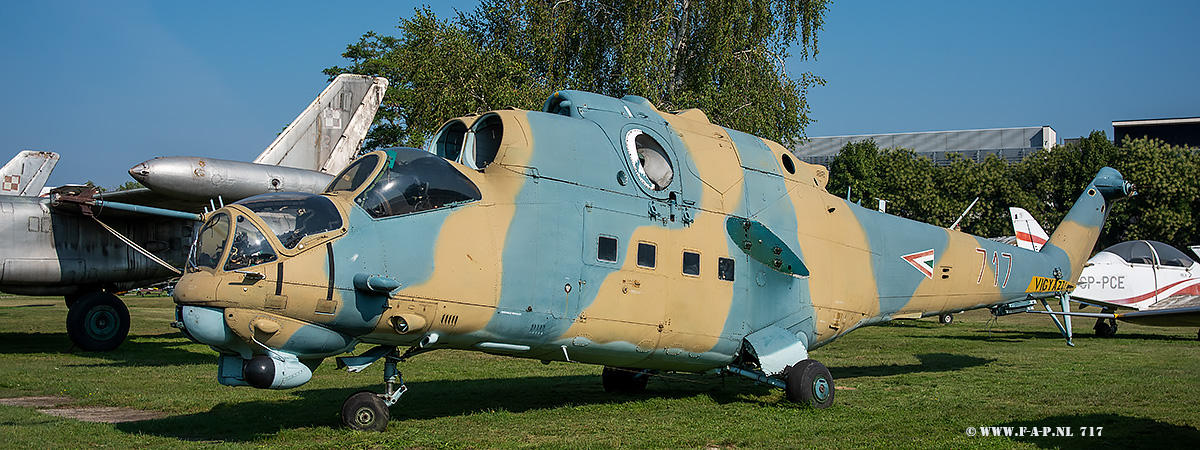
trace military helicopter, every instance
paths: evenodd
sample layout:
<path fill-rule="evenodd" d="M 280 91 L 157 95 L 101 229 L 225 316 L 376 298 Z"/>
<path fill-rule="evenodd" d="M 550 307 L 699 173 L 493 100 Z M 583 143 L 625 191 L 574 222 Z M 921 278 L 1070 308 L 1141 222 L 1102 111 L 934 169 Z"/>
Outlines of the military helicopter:
<path fill-rule="evenodd" d="M 1033 251 L 863 208 L 826 192 L 827 169 L 798 161 L 778 143 L 712 124 L 697 108 L 666 114 L 642 97 L 613 98 L 579 91 L 559 91 L 538 111 L 502 110 L 448 121 L 425 149 L 393 148 L 364 154 L 339 174 L 322 194 L 274 193 L 248 198 L 208 214 L 175 292 L 178 326 L 192 339 L 217 350 L 219 383 L 284 390 L 305 384 L 322 361 L 370 343 L 365 353 L 337 358 L 338 366 L 356 372 L 379 360 L 384 360 L 384 393 L 357 392 L 342 405 L 343 423 L 359 430 L 385 430 L 393 406 L 407 390 L 397 363 L 427 351 L 454 348 L 547 361 L 571 361 L 605 366 L 601 378 L 605 391 L 640 392 L 658 371 L 730 372 L 784 389 L 787 399 L 824 409 L 834 402 L 832 375 L 808 353 L 859 327 L 905 318 L 1063 296 L 1071 289 L 1107 215 L 1110 202 L 1129 194 L 1132 188 L 1115 169 L 1101 169 L 1041 251 Z"/>

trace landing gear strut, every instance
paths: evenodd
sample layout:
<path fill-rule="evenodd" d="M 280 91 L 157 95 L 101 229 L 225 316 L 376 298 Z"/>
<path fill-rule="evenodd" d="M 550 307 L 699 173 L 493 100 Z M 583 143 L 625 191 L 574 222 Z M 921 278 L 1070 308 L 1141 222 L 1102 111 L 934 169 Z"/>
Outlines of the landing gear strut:
<path fill-rule="evenodd" d="M 736 374 L 785 390 L 785 397 L 790 401 L 808 405 L 816 409 L 825 409 L 833 404 L 835 388 L 832 376 L 826 367 L 820 362 L 810 359 L 805 359 L 791 366 L 784 371 L 782 380 L 773 376 L 767 376 L 760 370 L 737 365 L 729 365 L 723 370 Z"/>
<path fill-rule="evenodd" d="M 86 351 L 109 351 L 115 349 L 126 339 L 129 329 L 130 319 L 127 307 L 119 298 L 110 293 L 102 291 L 93 291 L 77 297 L 73 296 L 68 297 L 69 310 L 66 320 L 68 335 L 75 346 Z"/>
<path fill-rule="evenodd" d="M 365 390 L 354 393 L 344 402 L 341 413 L 343 424 L 352 429 L 363 431 L 384 431 L 390 419 L 389 407 L 395 404 L 407 390 L 397 364 L 407 357 L 419 352 L 411 350 L 403 355 L 394 347 L 381 346 L 372 349 L 357 357 L 338 358 L 339 367 L 347 367 L 350 372 L 359 372 L 380 358 L 384 358 L 384 377 L 385 393 L 379 394 Z"/>
<path fill-rule="evenodd" d="M 1105 338 L 1112 337 L 1116 334 L 1118 327 L 1115 319 L 1098 318 L 1093 328 L 1094 328 L 1096 336 Z M 1103 312 L 1110 312 L 1106 308 Z"/>

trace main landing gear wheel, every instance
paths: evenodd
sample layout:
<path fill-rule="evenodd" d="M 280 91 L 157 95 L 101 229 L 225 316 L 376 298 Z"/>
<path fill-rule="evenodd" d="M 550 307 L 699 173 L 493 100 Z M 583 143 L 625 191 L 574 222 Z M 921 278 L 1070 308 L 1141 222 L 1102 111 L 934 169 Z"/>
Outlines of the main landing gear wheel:
<path fill-rule="evenodd" d="M 125 304 L 113 294 L 101 291 L 95 291 L 79 297 L 70 308 L 66 320 L 68 335 L 75 346 L 86 351 L 110 351 L 121 345 L 127 336 L 130 324 L 129 312 Z"/>
<path fill-rule="evenodd" d="M 954 319 L 952 314 L 946 313 L 948 314 L 943 314 L 939 315 L 939 322 L 944 325 L 948 325 L 952 323 Z"/>
<path fill-rule="evenodd" d="M 826 367 L 818 361 L 805 359 L 792 366 L 786 375 L 786 386 L 785 393 L 788 400 L 794 402 L 809 405 L 817 409 L 824 409 L 833 404 L 835 390 L 832 376 Z"/>
<path fill-rule="evenodd" d="M 1106 323 L 1104 318 L 1099 318 L 1094 326 L 1095 334 L 1098 337 L 1106 338 L 1115 336 L 1118 328 L 1116 323 Z"/>
<path fill-rule="evenodd" d="M 633 394 L 644 392 L 651 373 L 638 369 L 616 368 L 607 366 L 603 368 L 602 377 L 602 384 L 605 392 L 610 393 Z"/>
<path fill-rule="evenodd" d="M 390 419 L 390 412 L 384 400 L 380 398 L 378 394 L 365 390 L 357 392 L 349 397 L 343 405 L 341 414 L 343 423 L 348 427 L 361 431 L 376 431 L 381 432 L 385 430 Z"/>

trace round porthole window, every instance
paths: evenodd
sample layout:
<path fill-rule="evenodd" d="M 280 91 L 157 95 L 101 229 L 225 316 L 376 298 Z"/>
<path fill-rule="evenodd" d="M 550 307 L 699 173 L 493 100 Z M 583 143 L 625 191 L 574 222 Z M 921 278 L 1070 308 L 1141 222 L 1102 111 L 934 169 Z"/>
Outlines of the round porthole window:
<path fill-rule="evenodd" d="M 660 191 L 666 189 L 672 182 L 674 173 L 671 161 L 665 149 L 652 137 L 639 129 L 633 129 L 626 134 L 625 141 L 626 148 L 636 177 L 643 186 L 654 191 Z"/>

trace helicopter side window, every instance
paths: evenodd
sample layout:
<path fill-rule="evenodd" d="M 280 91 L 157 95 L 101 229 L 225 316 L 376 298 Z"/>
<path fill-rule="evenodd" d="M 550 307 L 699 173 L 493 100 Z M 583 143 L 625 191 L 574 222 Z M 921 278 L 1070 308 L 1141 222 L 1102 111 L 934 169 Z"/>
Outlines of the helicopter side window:
<path fill-rule="evenodd" d="M 224 267 L 225 271 L 231 271 L 277 260 L 277 256 L 262 232 L 243 216 L 237 216 L 236 225 L 230 250 L 230 255 Z"/>
<path fill-rule="evenodd" d="M 230 228 L 230 220 L 228 214 L 220 213 L 209 221 L 199 233 L 195 250 L 192 256 L 192 266 L 201 267 L 216 268 L 227 240 Z"/>
<path fill-rule="evenodd" d="M 469 179 L 441 157 L 415 149 L 394 148 L 394 159 L 390 167 L 378 176 L 373 185 L 356 198 L 355 202 L 374 218 L 385 218 L 463 204 L 481 199 L 481 192 Z"/>
<path fill-rule="evenodd" d="M 666 151 L 658 141 L 640 129 L 633 129 L 626 134 L 625 143 L 628 155 L 633 166 L 633 170 L 640 183 L 646 188 L 655 191 L 661 191 L 667 188 L 672 182 L 674 173 L 671 161 Z"/>

